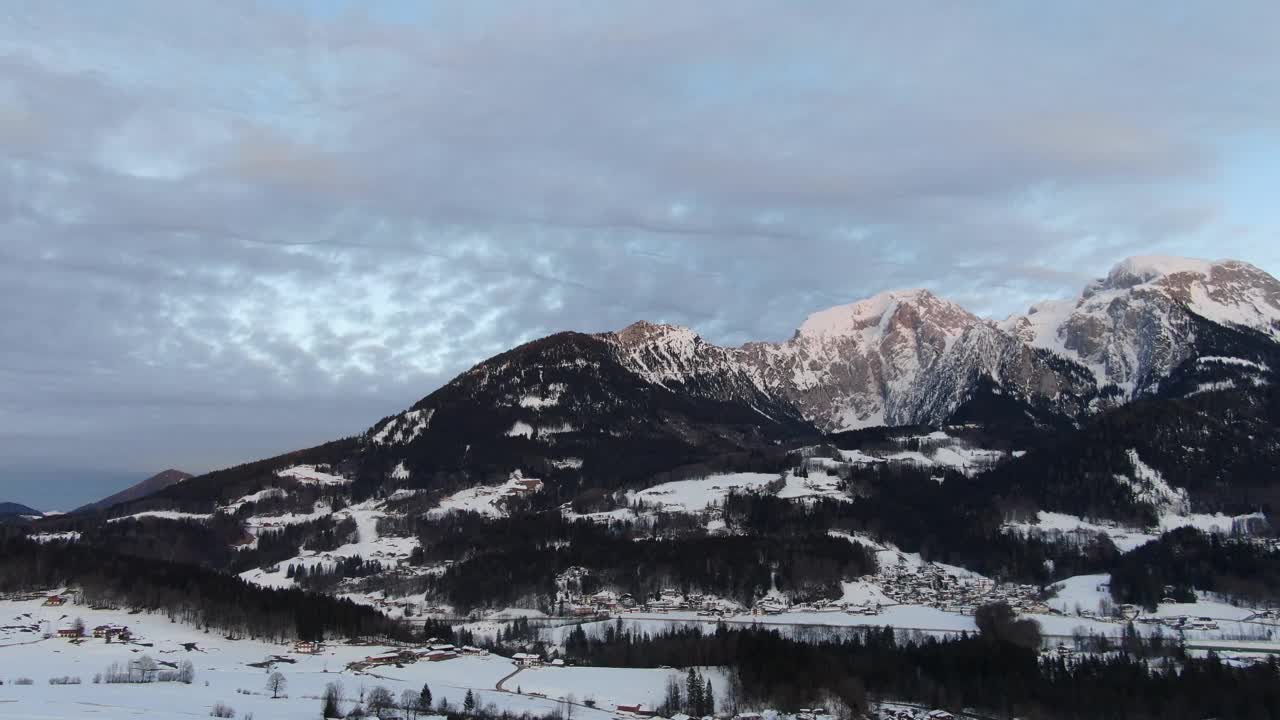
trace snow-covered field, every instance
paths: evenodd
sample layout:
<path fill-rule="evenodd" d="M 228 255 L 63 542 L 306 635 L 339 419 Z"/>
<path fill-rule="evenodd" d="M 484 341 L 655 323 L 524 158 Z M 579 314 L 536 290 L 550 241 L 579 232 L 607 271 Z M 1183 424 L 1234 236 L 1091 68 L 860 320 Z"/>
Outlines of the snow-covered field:
<path fill-rule="evenodd" d="M 222 701 L 236 710 L 239 719 L 250 713 L 259 720 L 290 720 L 317 717 L 325 684 L 340 681 L 352 702 L 343 703 L 349 709 L 361 691 L 384 685 L 398 698 L 404 689 L 417 691 L 427 682 L 437 702 L 444 697 L 452 706 L 460 706 L 468 689 L 478 693 L 481 704 L 541 715 L 555 710 L 556 698 L 569 695 L 597 700 L 597 710 L 576 706 L 574 715 L 588 720 L 608 720 L 616 703 L 658 703 L 668 676 L 682 677 L 679 670 L 584 668 L 552 668 L 522 671 L 506 682 L 502 692 L 494 687 L 517 670 L 511 660 L 495 656 L 463 656 L 452 660 L 377 667 L 365 674 L 345 670 L 348 663 L 389 650 L 383 646 L 329 645 L 318 655 L 294 654 L 292 647 L 250 640 L 232 640 L 167 620 L 164 616 L 89 609 L 83 606 L 43 607 L 40 601 L 0 601 L 0 717 L 27 720 L 86 718 L 102 719 L 208 717 L 212 705 Z M 93 676 L 116 662 L 125 664 L 144 655 L 168 664 L 189 660 L 196 666 L 194 683 L 93 684 Z M 90 628 L 100 624 L 125 624 L 136 634 L 131 644 L 89 638 L 77 643 L 11 627 L 36 625 L 54 630 L 77 616 Z M 287 697 L 273 700 L 264 687 L 272 669 L 285 675 Z M 80 685 L 49 685 L 49 677 L 80 677 Z M 277 655 L 286 659 L 267 668 L 249 667 Z M 15 684 L 19 678 L 30 678 L 32 685 Z M 529 692 L 542 692 L 547 698 L 532 697 Z M 513 693 L 519 686 L 526 694 Z"/>
<path fill-rule="evenodd" d="M 491 517 L 499 517 L 506 514 L 505 505 L 507 499 L 531 492 L 535 492 L 543 485 L 539 479 L 525 478 L 516 470 L 505 484 L 492 486 L 477 486 L 465 489 L 443 499 L 437 508 L 430 511 L 433 517 L 443 516 L 450 513 L 468 511 Z"/>
<path fill-rule="evenodd" d="M 1183 527 L 1193 527 L 1207 533 L 1227 534 L 1243 523 L 1260 520 L 1264 517 L 1259 513 L 1236 516 L 1216 514 L 1164 512 L 1160 514 L 1159 526 L 1146 529 L 1130 528 L 1107 522 L 1102 523 L 1094 522 L 1072 515 L 1056 512 L 1038 511 L 1036 522 L 1007 523 L 1004 527 L 1004 531 L 1025 535 L 1038 535 L 1053 537 L 1073 534 L 1104 535 L 1110 538 L 1120 552 L 1129 552 L 1159 537 L 1161 533 Z"/>
<path fill-rule="evenodd" d="M 627 501 L 634 506 L 644 507 L 647 511 L 638 513 L 631 507 L 596 513 L 574 514 L 566 508 L 565 516 L 572 519 L 588 519 L 598 521 L 633 521 L 656 512 L 683 513 L 701 513 L 723 505 L 730 494 L 736 492 L 764 492 L 768 484 L 782 479 L 782 487 L 775 492 L 777 497 L 790 500 L 821 498 L 848 500 L 848 496 L 840 489 L 840 477 L 825 472 L 821 467 L 809 470 L 806 477 L 790 471 L 784 476 L 774 473 L 747 472 L 712 475 L 707 477 L 667 482 L 627 494 Z"/>
<path fill-rule="evenodd" d="M 664 483 L 628 495 L 629 500 L 657 506 L 668 512 L 701 512 L 714 505 L 722 504 L 731 492 L 756 490 L 779 478 L 777 473 L 735 473 Z"/>
<path fill-rule="evenodd" d="M 516 712 L 547 713 L 555 709 L 557 698 L 594 699 L 598 708 L 575 707 L 575 714 L 586 720 L 609 720 L 616 704 L 657 703 L 668 677 L 682 677 L 679 669 L 549 668 L 518 670 L 510 660 L 495 656 L 465 656 L 443 662 L 378 667 L 364 673 L 347 670 L 347 664 L 389 650 L 384 646 L 329 645 L 318 655 L 295 654 L 290 646 L 251 640 L 235 640 L 167 620 L 164 616 L 92 609 L 82 606 L 44 607 L 40 600 L 0 602 L 0 718 L 35 720 L 58 718 L 96 718 L 101 719 L 206 717 L 214 703 L 227 703 L 243 716 L 287 720 L 316 717 L 321 693 L 328 682 L 341 682 L 352 705 L 363 691 L 382 685 L 397 695 L 429 684 L 434 696 L 457 706 L 468 690 L 478 693 L 481 702 Z M 766 616 L 743 614 L 725 619 L 726 624 L 774 628 L 795 636 L 820 636 L 849 628 L 892 625 L 902 630 L 944 635 L 975 630 L 973 617 L 923 606 L 895 605 L 874 616 L 812 611 Z M 1259 652 L 1280 649 L 1280 639 L 1255 639 L 1267 627 L 1242 621 L 1253 611 L 1202 598 L 1198 603 L 1160 606 L 1156 616 L 1191 615 L 1218 618 L 1219 631 L 1187 631 L 1183 637 L 1199 645 L 1246 646 Z M 162 663 L 193 662 L 195 682 L 128 685 L 94 684 L 92 678 L 113 663 L 126 664 L 145 655 Z M 42 636 L 80 617 L 89 628 L 102 624 L 128 625 L 135 636 L 129 644 L 89 638 L 78 643 Z M 688 611 L 656 614 L 628 613 L 619 621 L 629 629 L 656 633 L 680 624 L 713 630 L 717 623 Z M 1035 615 L 1047 635 L 1069 635 L 1076 630 L 1119 634 L 1121 624 L 1073 616 Z M 1104 575 L 1074 577 L 1063 582 L 1058 602 L 1066 607 L 1096 603 L 1108 578 Z M 273 700 L 265 689 L 267 676 L 273 669 L 285 674 L 287 697 Z M 545 639 L 557 643 L 575 626 L 566 624 L 544 629 Z M 717 670 L 703 671 L 721 691 L 729 685 Z M 49 685 L 49 678 L 80 677 L 81 685 Z M 581 625 L 590 633 L 599 632 L 614 619 Z M 1139 625 L 1140 632 L 1175 634 L 1167 628 Z M 280 656 L 269 668 L 250 666 Z M 30 678 L 32 685 L 16 684 L 20 678 Z M 870 592 L 851 585 L 846 592 Z"/>

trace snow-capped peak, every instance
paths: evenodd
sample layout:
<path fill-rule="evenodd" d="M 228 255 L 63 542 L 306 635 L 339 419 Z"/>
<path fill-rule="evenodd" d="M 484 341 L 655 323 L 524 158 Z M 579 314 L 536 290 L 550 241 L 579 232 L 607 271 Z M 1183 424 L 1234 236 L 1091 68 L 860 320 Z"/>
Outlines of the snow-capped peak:
<path fill-rule="evenodd" d="M 942 299 L 925 289 L 908 289 L 882 292 L 864 300 L 823 310 L 810 315 L 797 330 L 797 337 L 828 338 L 855 335 L 873 327 L 883 330 L 889 325 L 902 307 L 909 307 L 923 320 L 959 334 L 965 328 L 977 322 L 977 318 L 956 304 Z"/>
<path fill-rule="evenodd" d="M 1151 282 L 1172 275 L 1183 273 L 1191 273 L 1208 277 L 1216 266 L 1230 261 L 1213 262 L 1199 259 L 1171 256 L 1148 255 L 1129 257 L 1116 264 L 1101 283 L 1101 288 L 1112 289 L 1121 289 Z"/>
<path fill-rule="evenodd" d="M 1211 261 L 1169 256 L 1135 256 L 1117 263 L 1105 277 L 1091 282 L 1077 299 L 1036 304 L 1026 315 L 1012 317 L 997 326 L 1033 346 L 1048 349 L 1091 368 L 1099 384 L 1113 383 L 1130 393 L 1142 391 L 1138 384 L 1162 377 L 1191 353 L 1195 332 L 1186 311 L 1222 325 L 1246 327 L 1280 339 L 1280 282 L 1251 264 L 1232 260 Z"/>
<path fill-rule="evenodd" d="M 1207 261 L 1187 258 L 1160 256 L 1140 256 L 1126 259 L 1115 266 L 1106 277 L 1089 285 L 1083 294 L 1084 305 L 1099 295 L 1098 302 L 1109 302 L 1130 291 L 1147 290 L 1157 293 L 1203 317 L 1221 324 L 1247 327 L 1280 339 L 1280 281 L 1253 265 L 1235 260 Z"/>
<path fill-rule="evenodd" d="M 637 346 L 657 343 L 670 347 L 684 347 L 691 348 L 702 341 L 699 335 L 687 327 L 662 323 L 653 323 L 642 320 L 631 324 L 616 333 L 617 340 L 622 345 L 629 348 Z"/>

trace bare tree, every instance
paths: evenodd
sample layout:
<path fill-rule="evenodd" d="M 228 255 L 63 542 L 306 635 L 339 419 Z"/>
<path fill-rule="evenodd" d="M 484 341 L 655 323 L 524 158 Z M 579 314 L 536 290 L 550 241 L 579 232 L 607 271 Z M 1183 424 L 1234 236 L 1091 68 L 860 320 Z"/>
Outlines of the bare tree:
<path fill-rule="evenodd" d="M 419 693 L 411 689 L 406 689 L 401 693 L 400 704 L 400 708 L 411 718 L 416 718 L 420 697 Z"/>
<path fill-rule="evenodd" d="M 275 671 L 268 676 L 266 687 L 272 694 L 273 699 L 279 698 L 280 694 L 287 688 L 287 680 L 282 673 Z"/>
<path fill-rule="evenodd" d="M 342 717 L 340 706 L 343 689 L 341 683 L 337 682 L 331 682 L 326 685 L 324 693 L 322 697 L 322 718 L 338 718 Z"/>
<path fill-rule="evenodd" d="M 376 686 L 368 692 L 366 702 L 368 710 L 379 717 L 381 717 L 389 710 L 393 709 L 395 705 L 395 700 L 390 690 L 382 686 Z"/>

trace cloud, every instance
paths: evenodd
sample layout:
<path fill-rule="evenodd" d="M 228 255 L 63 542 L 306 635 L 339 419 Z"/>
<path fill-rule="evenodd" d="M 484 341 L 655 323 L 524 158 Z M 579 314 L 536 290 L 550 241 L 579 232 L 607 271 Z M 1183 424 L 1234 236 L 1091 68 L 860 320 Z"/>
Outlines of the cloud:
<path fill-rule="evenodd" d="M 994 316 L 1073 290 L 1124 255 L 1151 250 L 1241 257 L 1275 270 L 1274 219 L 1242 214 L 1224 189 L 1239 185 L 1234 159 L 1276 144 L 1276 4 L 1248 3 L 1225 10 L 1201 4 L 1076 6 L 790 3 L 760 1 L 669 4 L 610 2 L 325 5 L 124 3 L 89 8 L 40 3 L 0 10 L 0 307 L 0 407 L 0 481 L 41 465 L 147 471 L 173 465 L 199 471 L 359 431 L 378 417 L 410 404 L 468 365 L 521 341 L 559 329 L 605 330 L 642 318 L 686 323 L 719 342 L 785 338 L 807 313 L 894 286 L 926 286 Z"/>

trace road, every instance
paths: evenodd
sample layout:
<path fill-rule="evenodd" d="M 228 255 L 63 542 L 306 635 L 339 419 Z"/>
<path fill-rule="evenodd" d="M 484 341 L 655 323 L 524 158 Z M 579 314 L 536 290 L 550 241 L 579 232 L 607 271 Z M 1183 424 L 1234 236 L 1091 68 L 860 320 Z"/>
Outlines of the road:
<path fill-rule="evenodd" d="M 503 686 L 505 682 L 509 680 L 521 672 L 525 668 L 521 667 L 517 667 L 513 672 L 502 678 L 496 683 L 494 689 L 500 692 L 510 692 L 505 690 Z"/>

